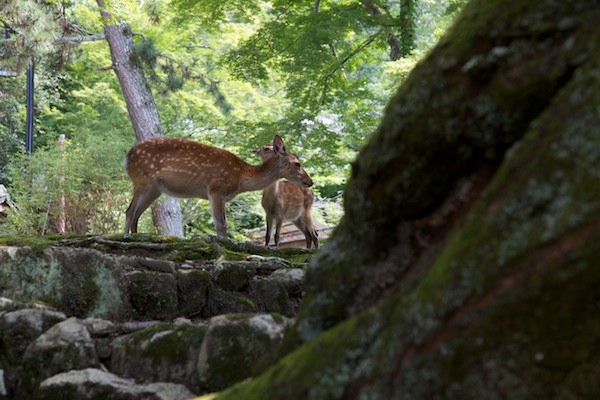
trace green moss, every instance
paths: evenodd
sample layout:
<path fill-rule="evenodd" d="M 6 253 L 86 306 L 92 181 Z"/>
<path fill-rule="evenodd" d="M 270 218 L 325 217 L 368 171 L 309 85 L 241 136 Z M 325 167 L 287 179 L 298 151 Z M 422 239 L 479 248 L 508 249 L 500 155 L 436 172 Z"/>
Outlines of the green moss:
<path fill-rule="evenodd" d="M 186 357 L 191 347 L 195 348 L 199 348 L 207 328 L 203 325 L 185 325 L 174 326 L 169 323 L 162 322 L 151 327 L 131 334 L 129 352 L 131 356 L 136 355 L 150 361 L 155 368 L 164 365 L 174 364 L 179 362 Z"/>
<path fill-rule="evenodd" d="M 220 315 L 234 313 L 257 312 L 257 305 L 250 299 L 242 293 L 225 291 L 221 289 L 215 288 L 209 293 L 207 304 L 203 312 L 203 317 L 211 317 L 216 315 Z"/>
<path fill-rule="evenodd" d="M 131 303 L 137 318 L 146 319 L 170 319 L 176 316 L 178 307 L 177 298 L 177 282 L 173 274 L 142 271 L 138 271 L 129 275 L 129 291 Z"/>
<path fill-rule="evenodd" d="M 63 280 L 61 265 L 46 255 L 41 256 L 35 253 L 29 248 L 21 248 L 13 260 L 9 255 L 3 262 L 0 271 L 0 291 L 4 296 L 18 300 L 38 300 L 55 307 L 61 306 L 61 292 Z M 44 281 L 44 286 L 39 284 Z"/>
<path fill-rule="evenodd" d="M 237 291 L 249 285 L 250 280 L 256 275 L 256 271 L 253 266 L 245 264 L 232 262 L 234 263 L 224 263 L 217 266 L 213 272 L 213 279 L 218 286 L 229 291 Z"/>
<path fill-rule="evenodd" d="M 112 342 L 111 371 L 119 375 L 146 382 L 159 381 L 180 383 L 195 391 L 199 390 L 198 376 L 196 367 L 199 351 L 208 328 L 204 325 L 175 325 L 168 323 L 160 323 L 132 334 L 120 337 Z"/>
<path fill-rule="evenodd" d="M 89 235 L 82 235 L 68 234 L 64 235 L 52 234 L 54 235 L 36 236 L 10 236 L 0 235 L 0 246 L 10 246 L 25 247 L 23 246 L 33 247 L 44 246 L 65 240 L 82 240 L 91 236 Z"/>
<path fill-rule="evenodd" d="M 222 389 L 242 380 L 264 369 L 266 365 L 271 365 L 276 354 L 280 340 L 278 336 L 273 334 L 274 327 L 265 328 L 265 324 L 273 324 L 272 320 L 265 316 L 257 316 L 253 314 L 235 314 L 212 319 L 199 359 L 199 372 L 202 380 L 207 390 L 212 391 Z"/>
<path fill-rule="evenodd" d="M 177 279 L 178 293 L 179 313 L 184 316 L 191 317 L 200 315 L 208 300 L 208 293 L 212 288 L 212 278 L 210 272 L 202 270 L 191 270 L 189 271 L 179 271 L 176 273 Z"/>
<path fill-rule="evenodd" d="M 347 386 L 355 381 L 359 373 L 358 366 L 365 367 L 361 357 L 375 336 L 379 325 L 374 314 L 364 313 L 349 320 L 322 335 L 317 339 L 307 344 L 284 358 L 274 367 L 258 377 L 226 390 L 216 398 L 221 399 L 265 399 L 269 398 L 278 399 L 330 399 L 341 398 Z"/>
<path fill-rule="evenodd" d="M 473 399 L 501 397 L 509 389 L 511 398 L 537 399 L 542 398 L 555 398 L 558 394 L 583 398 L 595 398 L 600 392 L 600 386 L 593 377 L 598 371 L 600 324 L 596 317 L 599 305 L 596 293 L 600 283 L 600 271 L 595 266 L 600 255 L 600 247 L 592 244 L 584 246 L 566 255 L 544 260 L 542 270 L 517 275 L 510 287 L 498 292 L 486 307 L 452 324 L 446 324 L 443 342 L 422 348 L 403 369 L 403 393 L 410 398 L 431 398 L 439 395 L 443 390 L 447 399 Z M 588 240 L 598 243 L 597 234 Z"/>

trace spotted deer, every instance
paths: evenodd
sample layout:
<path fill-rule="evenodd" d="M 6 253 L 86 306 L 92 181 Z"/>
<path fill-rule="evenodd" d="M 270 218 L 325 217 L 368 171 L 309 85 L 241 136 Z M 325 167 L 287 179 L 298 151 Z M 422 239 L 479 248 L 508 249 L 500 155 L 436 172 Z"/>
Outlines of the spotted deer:
<path fill-rule="evenodd" d="M 282 177 L 303 186 L 310 187 L 313 182 L 295 155 L 287 151 L 281 138 L 276 134 L 273 140 L 273 156 L 259 165 L 250 165 L 229 151 L 180 138 L 155 138 L 143 141 L 132 147 L 126 157 L 125 164 L 127 172 L 133 183 L 133 198 L 126 212 L 126 233 L 136 233 L 139 217 L 162 193 L 179 198 L 200 198 L 209 200 L 214 224 L 217 234 L 222 237 L 226 237 L 226 226 L 225 203 L 232 200 L 238 193 L 263 189 Z"/>
<path fill-rule="evenodd" d="M 314 194 L 309 190 L 292 182 L 280 181 L 275 181 L 263 190 L 262 199 L 262 205 L 266 213 L 266 225 L 265 246 L 269 246 L 273 224 L 275 224 L 275 234 L 274 236 L 275 246 L 279 247 L 281 227 L 284 221 L 292 221 L 295 226 L 303 233 L 306 239 L 306 247 L 310 249 L 312 244 L 316 250 L 319 246 L 318 235 L 313 223 L 311 212 L 312 205 L 314 201 Z M 264 163 L 275 157 L 276 152 L 273 145 L 269 144 L 265 144 L 260 149 L 253 151 Z"/>

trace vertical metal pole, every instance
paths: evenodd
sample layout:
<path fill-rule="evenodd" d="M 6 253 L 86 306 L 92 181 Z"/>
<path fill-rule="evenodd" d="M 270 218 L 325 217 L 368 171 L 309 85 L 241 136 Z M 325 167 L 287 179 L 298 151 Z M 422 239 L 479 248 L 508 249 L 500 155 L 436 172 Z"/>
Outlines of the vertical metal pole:
<path fill-rule="evenodd" d="M 33 150 L 33 140 L 34 118 L 34 64 L 33 59 L 27 70 L 27 103 L 26 126 L 26 153 L 31 154 Z"/>

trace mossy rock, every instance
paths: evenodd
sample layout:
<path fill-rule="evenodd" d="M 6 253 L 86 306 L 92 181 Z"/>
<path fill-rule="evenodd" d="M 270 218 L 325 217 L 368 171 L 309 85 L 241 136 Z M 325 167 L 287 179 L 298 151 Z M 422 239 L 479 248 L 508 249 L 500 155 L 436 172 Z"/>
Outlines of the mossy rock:
<path fill-rule="evenodd" d="M 276 356 L 287 321 L 278 317 L 279 322 L 269 314 L 249 315 L 240 314 L 228 316 L 219 316 L 211 319 L 207 333 L 199 355 L 198 366 L 199 377 L 204 389 L 208 391 L 220 390 L 257 373 L 272 363 Z"/>
<path fill-rule="evenodd" d="M 33 248 L 29 247 L 0 247 L 0 262 L 3 266 L 0 270 L 0 294 L 13 299 L 26 301 L 33 300 L 47 304 L 67 313 L 81 318 L 91 316 L 121 320 L 132 317 L 125 298 L 126 286 L 121 265 L 115 257 L 91 249 L 75 249 L 64 247 L 42 247 Z"/>
<path fill-rule="evenodd" d="M 250 281 L 256 274 L 256 269 L 250 264 L 239 262 L 227 262 L 225 263 L 221 263 L 216 266 L 213 271 L 213 278 L 216 285 L 225 290 L 230 291 L 239 291 L 248 286 Z"/>
<path fill-rule="evenodd" d="M 264 312 L 272 312 L 281 314 L 288 317 L 292 317 L 296 311 L 284 284 L 279 279 L 267 277 L 266 278 L 256 279 L 251 282 L 251 295 L 255 300 L 259 311 Z"/>
<path fill-rule="evenodd" d="M 190 399 L 194 395 L 185 386 L 171 383 L 164 383 L 138 384 L 131 379 L 125 379 L 105 371 L 94 368 L 81 369 L 58 374 L 42 382 L 40 389 L 40 399 L 49 400 L 78 400 L 85 399 L 102 400 L 106 399 L 123 400 L 141 400 Z"/>
<path fill-rule="evenodd" d="M 187 324 L 177 325 L 166 323 L 161 323 L 149 328 L 127 335 L 119 337 L 112 342 L 112 354 L 110 364 L 111 371 L 119 376 L 135 379 L 139 382 L 171 382 L 183 384 L 194 391 L 199 391 L 197 368 L 198 354 L 208 328 L 204 325 L 195 325 Z"/>
<path fill-rule="evenodd" d="M 94 343 L 83 322 L 75 318 L 70 318 L 53 326 L 33 341 L 28 347 L 24 354 L 22 362 L 23 372 L 18 393 L 25 394 L 24 398 L 36 397 L 39 385 L 44 379 L 61 372 L 65 372 L 73 369 L 96 368 L 101 367 L 96 353 Z"/>
<path fill-rule="evenodd" d="M 162 320 L 175 318 L 178 312 L 177 285 L 177 281 L 173 274 L 143 271 L 135 271 L 128 275 L 130 301 L 136 318 L 141 319 L 157 319 Z"/>
<path fill-rule="evenodd" d="M 182 270 L 177 272 L 176 276 L 177 278 L 178 293 L 179 315 L 187 317 L 195 317 L 201 315 L 204 308 L 208 301 L 208 294 L 212 289 L 212 278 L 210 272 L 202 270 Z"/>
<path fill-rule="evenodd" d="M 28 345 L 45 331 L 54 325 L 66 319 L 65 313 L 44 309 L 31 309 L 27 308 L 18 310 L 0 313 L 0 347 L 2 358 L 6 357 L 6 361 L 15 366 L 22 361 L 22 357 Z"/>
<path fill-rule="evenodd" d="M 210 291 L 207 304 L 203 312 L 203 316 L 208 318 L 213 316 L 233 313 L 240 313 L 257 312 L 257 305 L 252 300 L 242 293 L 226 291 L 218 288 L 215 288 Z"/>

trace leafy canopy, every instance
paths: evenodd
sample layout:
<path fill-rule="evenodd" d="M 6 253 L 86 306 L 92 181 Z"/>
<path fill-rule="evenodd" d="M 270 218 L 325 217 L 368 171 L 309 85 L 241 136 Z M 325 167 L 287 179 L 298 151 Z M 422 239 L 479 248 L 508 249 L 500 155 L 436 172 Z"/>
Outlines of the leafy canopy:
<path fill-rule="evenodd" d="M 276 133 L 283 137 L 288 148 L 298 154 L 316 182 L 317 213 L 330 224 L 339 218 L 340 194 L 352 160 L 367 136 L 377 127 L 385 103 L 421 55 L 438 39 L 464 0 L 400 0 L 264 1 L 254 0 L 104 0 L 116 14 L 132 26 L 137 53 L 144 62 L 146 75 L 151 85 L 167 135 L 182 136 L 229 149 L 251 163 L 259 162 L 250 151 L 271 140 Z M 87 193 L 101 193 L 101 197 L 80 207 L 93 210 L 82 218 L 89 221 L 103 214 L 102 204 L 114 204 L 115 221 L 121 219 L 129 196 L 129 182 L 122 169 L 122 159 L 135 140 L 117 79 L 108 68 L 112 63 L 106 42 L 58 42 L 56 38 L 81 37 L 102 33 L 102 24 L 96 0 L 77 1 L 3 0 L 2 22 L 11 38 L 0 43 L 0 70 L 18 71 L 16 78 L 0 78 L 0 182 L 8 185 L 24 216 L 31 215 L 31 222 L 18 225 L 20 230 L 41 232 L 40 222 L 57 214 L 51 209 L 65 192 L 74 210 Z M 24 138 L 24 68 L 33 56 L 36 62 L 36 151 L 29 159 L 18 154 Z M 229 231 L 239 231 L 262 224 L 259 193 L 241 197 L 229 206 Z M 188 235 L 213 231 L 205 203 L 192 200 L 183 203 Z M 64 156 L 58 157 L 57 137 L 63 133 L 67 139 Z M 150 231 L 149 215 L 145 215 L 140 229 Z M 88 231 L 98 231 L 99 223 L 87 223 Z M 65 184 L 56 186 L 63 175 Z"/>

